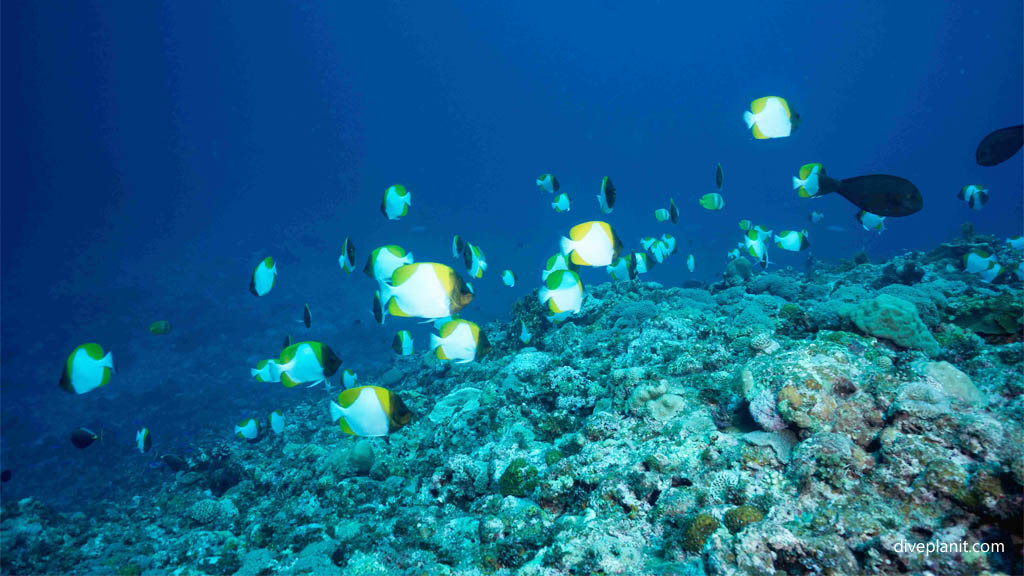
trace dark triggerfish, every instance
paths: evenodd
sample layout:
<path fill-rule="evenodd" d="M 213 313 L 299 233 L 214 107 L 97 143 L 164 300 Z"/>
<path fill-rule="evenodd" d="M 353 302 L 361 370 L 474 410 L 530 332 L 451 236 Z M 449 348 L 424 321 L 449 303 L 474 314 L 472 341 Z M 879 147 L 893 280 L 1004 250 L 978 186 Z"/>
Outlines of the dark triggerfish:
<path fill-rule="evenodd" d="M 1017 125 L 995 131 L 987 135 L 979 144 L 976 151 L 976 160 L 978 165 L 989 167 L 997 165 L 1011 158 L 1024 144 L 1024 125 Z"/>
<path fill-rule="evenodd" d="M 868 175 L 840 180 L 821 174 L 819 178 L 819 194 L 836 192 L 860 208 L 878 216 L 899 217 L 911 215 L 921 210 L 923 206 L 923 199 L 919 190 L 909 181 L 900 177 L 889 175 Z"/>

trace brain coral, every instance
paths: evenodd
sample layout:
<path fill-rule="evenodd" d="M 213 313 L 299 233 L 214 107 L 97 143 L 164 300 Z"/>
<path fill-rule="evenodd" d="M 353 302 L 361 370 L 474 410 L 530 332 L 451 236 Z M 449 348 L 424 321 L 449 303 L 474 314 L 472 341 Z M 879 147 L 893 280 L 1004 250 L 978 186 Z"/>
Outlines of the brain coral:
<path fill-rule="evenodd" d="M 872 299 L 864 301 L 853 307 L 850 313 L 850 319 L 862 332 L 880 338 L 887 339 L 903 347 L 921 350 L 932 357 L 939 352 L 939 345 L 920 318 L 915 307 L 911 303 L 887 294 L 881 294 Z"/>

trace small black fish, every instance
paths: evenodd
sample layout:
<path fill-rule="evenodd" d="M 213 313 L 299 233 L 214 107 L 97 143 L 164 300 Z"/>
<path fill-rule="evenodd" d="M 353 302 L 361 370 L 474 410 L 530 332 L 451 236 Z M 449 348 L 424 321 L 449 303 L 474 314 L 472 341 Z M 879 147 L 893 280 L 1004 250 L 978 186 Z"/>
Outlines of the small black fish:
<path fill-rule="evenodd" d="M 74 446 L 80 449 L 86 448 L 99 438 L 99 436 L 87 428 L 78 428 L 72 432 L 70 439 Z"/>
<path fill-rule="evenodd" d="M 375 292 L 372 311 L 375 320 L 378 324 L 383 325 L 384 321 L 384 312 L 381 300 L 379 291 Z"/>
<path fill-rule="evenodd" d="M 716 169 L 715 181 L 717 190 L 721 191 L 723 186 L 723 174 L 722 167 L 720 163 L 718 163 Z"/>
<path fill-rule="evenodd" d="M 311 325 L 311 314 L 308 302 L 306 303 L 304 308 L 303 319 L 304 324 L 308 329 Z"/>
<path fill-rule="evenodd" d="M 5 483 L 11 480 L 12 475 L 12 471 L 9 469 L 4 469 L 0 474 L 0 481 Z"/>
<path fill-rule="evenodd" d="M 161 456 L 161 460 L 172 470 L 176 472 L 190 469 L 186 460 L 172 454 L 166 454 Z"/>
<path fill-rule="evenodd" d="M 1014 156 L 1024 143 L 1024 125 L 1017 125 L 1001 129 L 988 134 L 979 144 L 976 151 L 976 161 L 978 165 L 989 167 L 997 165 Z"/>
<path fill-rule="evenodd" d="M 287 348 L 291 346 L 292 344 L 292 339 L 290 335 L 291 334 L 287 335 L 286 335 L 285 339 L 284 339 L 282 348 Z"/>

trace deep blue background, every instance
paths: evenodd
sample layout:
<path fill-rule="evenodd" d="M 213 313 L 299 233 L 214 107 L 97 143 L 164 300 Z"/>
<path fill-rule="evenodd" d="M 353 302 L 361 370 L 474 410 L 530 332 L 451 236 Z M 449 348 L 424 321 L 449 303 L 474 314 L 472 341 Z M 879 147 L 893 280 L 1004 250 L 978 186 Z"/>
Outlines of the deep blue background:
<path fill-rule="evenodd" d="M 667 284 L 718 279 L 743 217 L 779 230 L 810 228 L 813 255 L 833 260 L 866 248 L 875 257 L 936 246 L 972 220 L 979 232 L 1008 236 L 1022 233 L 1022 156 L 993 169 L 976 166 L 973 149 L 986 132 L 1022 121 L 1022 3 L 873 2 L 699 3 L 382 3 L 108 2 L 44 3 L 9 1 L 2 4 L 2 466 L 15 468 L 18 481 L 4 485 L 4 497 L 41 493 L 56 500 L 52 472 L 61 461 L 99 483 L 124 466 L 138 420 L 153 428 L 155 445 L 185 444 L 202 431 L 228 438 L 233 421 L 299 398 L 304 392 L 252 387 L 246 368 L 271 354 L 309 301 L 320 333 L 352 367 L 379 369 L 398 321 L 378 329 L 367 316 L 374 283 L 360 273 L 345 277 L 335 262 L 346 235 L 357 244 L 360 269 L 370 247 L 393 241 L 423 259 L 450 263 L 449 242 L 456 232 L 485 249 L 490 265 L 469 315 L 478 321 L 504 317 L 511 302 L 534 289 L 541 264 L 572 224 L 599 217 L 595 196 L 602 175 L 614 178 L 620 199 L 609 220 L 632 248 L 640 237 L 670 232 L 680 240 L 680 253 L 647 277 Z M 904 220 L 890 219 L 882 236 L 858 228 L 854 207 L 839 197 L 802 201 L 790 188 L 790 178 L 802 163 L 821 160 L 836 177 L 883 171 L 910 178 L 925 194 L 925 210 Z M 55 387 L 63 360 L 75 344 L 97 340 L 117 354 L 121 371 L 107 389 L 72 398 Z M 785 96 L 804 121 L 792 138 L 754 141 L 741 118 L 752 99 L 771 94 Z M 278 258 L 280 275 L 276 290 L 258 301 L 245 291 L 253 267 L 266 254 Z M 401 182 L 414 194 L 409 217 L 388 223 L 378 210 L 382 191 Z M 554 172 L 574 201 L 571 213 L 556 214 L 532 182 L 542 172 Z M 100 450 L 74 451 L 65 440 L 71 426 L 108 428 L 114 438 Z M 724 164 L 726 209 L 708 213 L 695 199 L 712 190 L 715 163 Z M 989 186 L 992 199 L 982 212 L 970 212 L 955 192 L 970 182 Z M 658 224 L 651 214 L 673 196 L 683 211 L 680 225 Z M 175 333 L 161 340 L 145 332 L 150 321 L 165 318 L 175 323 Z M 771 251 L 778 265 L 801 267 L 806 255 Z M 508 290 L 499 281 L 503 267 L 517 271 L 521 285 Z M 816 228 L 806 222 L 812 208 L 827 216 Z M 685 256 L 695 253 L 697 273 L 685 273 Z M 605 281 L 604 271 L 586 271 L 584 282 Z M 419 347 L 426 343 L 427 328 L 415 327 Z"/>

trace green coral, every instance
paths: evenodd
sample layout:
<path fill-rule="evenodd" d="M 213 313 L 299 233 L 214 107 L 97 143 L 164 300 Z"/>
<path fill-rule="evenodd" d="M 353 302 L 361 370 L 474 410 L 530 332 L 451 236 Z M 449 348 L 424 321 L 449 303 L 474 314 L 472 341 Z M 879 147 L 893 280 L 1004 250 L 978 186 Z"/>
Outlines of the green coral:
<path fill-rule="evenodd" d="M 704 513 L 698 515 L 691 520 L 683 530 L 682 541 L 683 548 L 687 551 L 695 554 L 700 553 L 703 549 L 707 539 L 720 527 L 719 521 L 709 514 Z"/>
<path fill-rule="evenodd" d="M 1021 331 L 1024 323 L 1024 306 L 1018 298 L 1011 293 L 1002 293 L 993 297 L 966 296 L 962 298 L 952 306 L 954 310 L 953 319 L 955 324 L 978 334 L 991 336 L 1012 335 Z"/>
<path fill-rule="evenodd" d="M 764 514 L 754 506 L 744 505 L 731 509 L 725 513 L 723 520 L 727 528 L 733 533 L 737 533 L 741 531 L 748 525 L 759 522 L 764 519 Z"/>
<path fill-rule="evenodd" d="M 550 449 L 545 454 L 545 462 L 549 467 L 563 458 L 563 454 L 560 450 L 556 449 Z"/>
<path fill-rule="evenodd" d="M 886 294 L 882 294 L 853 306 L 849 313 L 850 319 L 861 332 L 891 341 L 902 347 L 921 350 L 930 356 L 937 355 L 940 347 L 921 319 L 914 305 L 902 299 Z"/>
<path fill-rule="evenodd" d="M 955 493 L 955 497 L 967 508 L 974 511 L 984 511 L 994 508 L 1006 497 L 997 472 L 986 469 L 981 469 L 972 476 L 967 485 Z"/>
<path fill-rule="evenodd" d="M 531 493 L 536 487 L 538 482 L 538 473 L 537 469 L 522 458 L 517 458 L 510 462 L 501 476 L 498 483 L 502 496 L 508 496 L 525 497 Z"/>
<path fill-rule="evenodd" d="M 117 576 L 139 576 L 142 571 L 139 565 L 133 562 L 126 564 L 119 567 L 117 572 Z"/>

